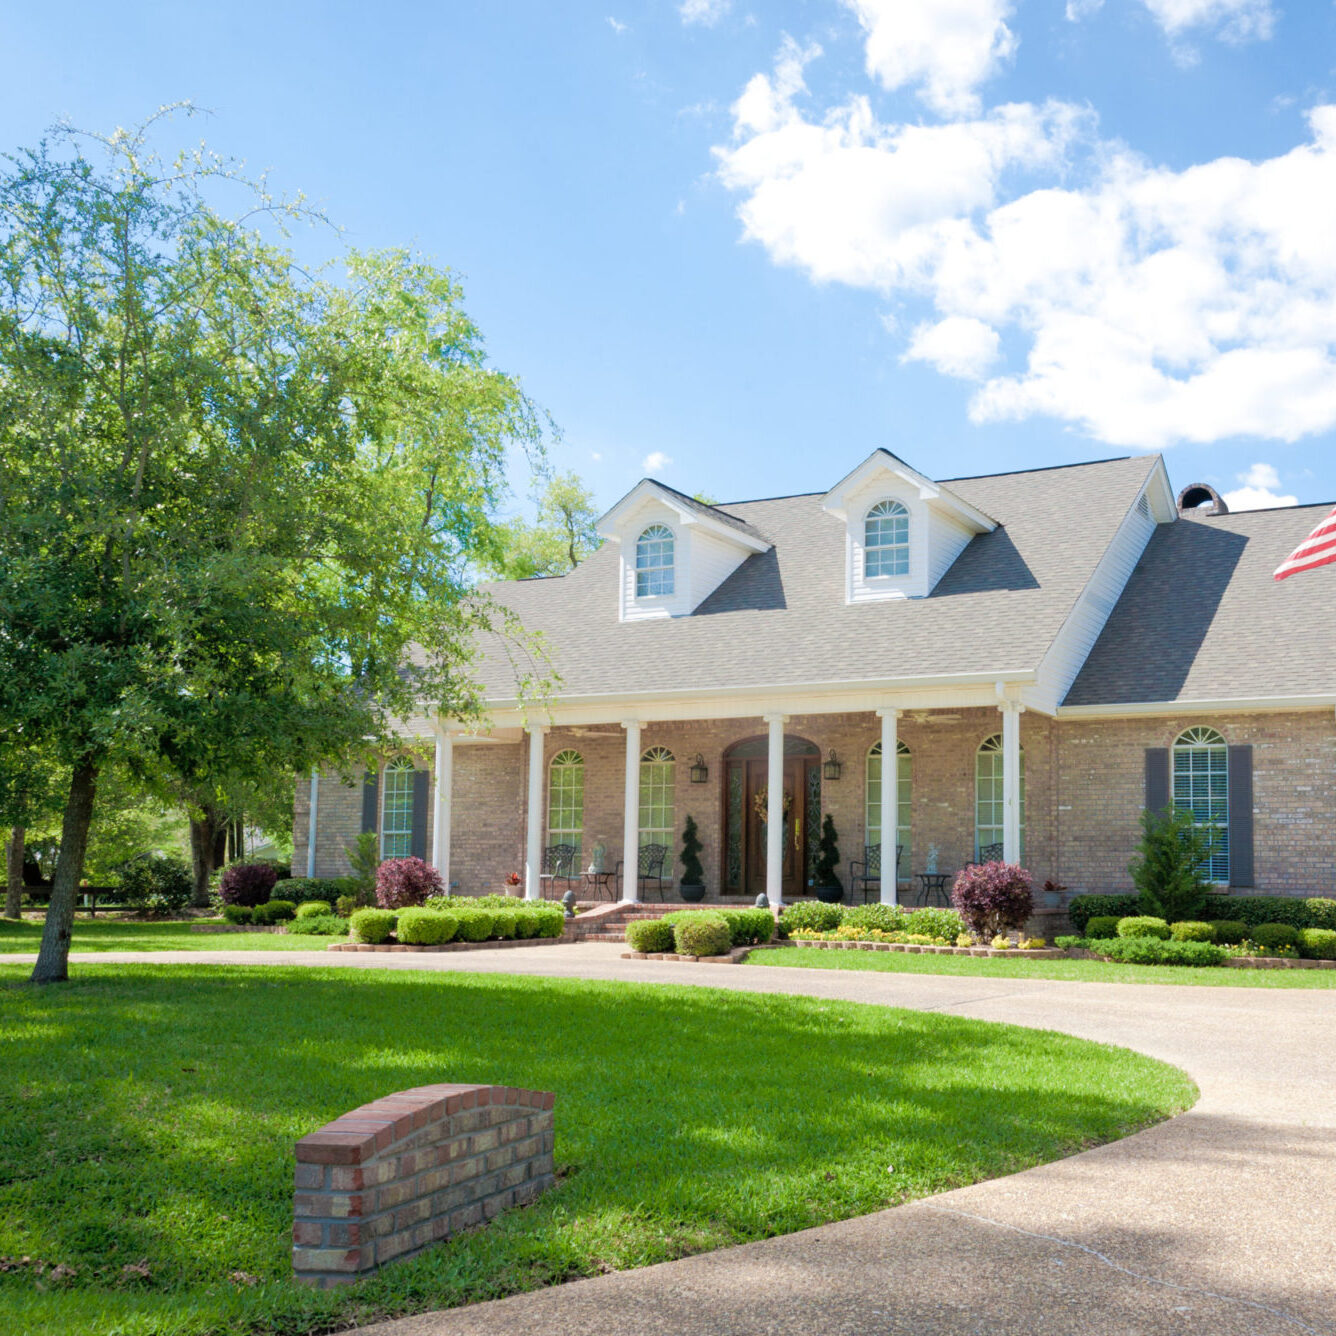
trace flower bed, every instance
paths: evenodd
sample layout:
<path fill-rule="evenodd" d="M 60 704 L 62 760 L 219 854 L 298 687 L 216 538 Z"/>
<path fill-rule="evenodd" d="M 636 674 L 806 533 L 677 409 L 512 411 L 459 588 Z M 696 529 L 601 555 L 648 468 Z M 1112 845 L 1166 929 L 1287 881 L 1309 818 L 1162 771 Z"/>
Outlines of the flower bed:
<path fill-rule="evenodd" d="M 1058 937 L 1057 945 L 1082 956 L 1132 964 L 1276 968 L 1285 966 L 1336 967 L 1336 930 L 1329 927 L 1299 928 L 1284 922 L 1249 923 L 1243 919 L 1168 923 L 1162 918 L 1133 914 L 1121 917 L 1091 915 L 1086 922 L 1086 936 Z"/>
<path fill-rule="evenodd" d="M 795 935 L 788 945 L 802 948 L 880 951 L 986 957 L 1005 957 L 1037 959 L 1056 959 L 1065 957 L 1069 952 L 1045 946 L 1009 947 L 975 946 L 963 947 L 932 943 L 867 939 L 840 938 L 833 935 L 805 934 L 801 936 Z"/>

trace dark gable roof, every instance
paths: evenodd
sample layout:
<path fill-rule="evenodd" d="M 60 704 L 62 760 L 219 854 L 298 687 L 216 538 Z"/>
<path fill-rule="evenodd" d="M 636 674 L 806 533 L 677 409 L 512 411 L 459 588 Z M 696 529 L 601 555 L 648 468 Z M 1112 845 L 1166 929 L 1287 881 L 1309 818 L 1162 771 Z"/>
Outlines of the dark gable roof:
<path fill-rule="evenodd" d="M 1330 694 L 1336 687 L 1336 567 L 1323 567 L 1276 583 L 1273 572 L 1330 508 L 1318 505 L 1209 516 L 1192 515 L 1157 529 L 1094 648 L 1064 701 L 1064 705 L 1100 705 Z"/>
<path fill-rule="evenodd" d="M 618 549 L 609 542 L 566 577 L 489 585 L 531 631 L 542 631 L 561 679 L 561 696 L 699 691 L 1036 669 L 1156 463 L 1150 456 L 952 481 L 952 491 L 999 522 L 997 530 L 974 538 L 928 598 L 845 605 L 845 525 L 821 509 L 822 494 L 729 504 L 726 512 L 773 541 L 772 550 L 751 556 L 689 617 L 618 622 Z M 502 700 L 515 696 L 514 677 L 505 656 L 491 645 L 477 668 L 490 698 Z"/>

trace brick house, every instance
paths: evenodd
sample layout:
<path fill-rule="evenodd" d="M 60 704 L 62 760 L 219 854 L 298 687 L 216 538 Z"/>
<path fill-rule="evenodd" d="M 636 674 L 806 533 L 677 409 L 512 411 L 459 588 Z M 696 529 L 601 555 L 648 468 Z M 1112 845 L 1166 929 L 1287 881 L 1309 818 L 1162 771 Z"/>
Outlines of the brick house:
<path fill-rule="evenodd" d="M 360 830 L 378 830 L 384 856 L 421 853 L 463 893 L 497 892 L 513 872 L 535 896 L 549 847 L 570 845 L 577 868 L 617 866 L 625 849 L 667 844 L 671 879 L 687 814 L 699 825 L 708 896 L 790 898 L 809 889 L 821 816 L 831 814 L 839 836 L 842 879 L 872 851 L 872 892 L 888 899 L 921 889 L 921 874 L 1000 854 L 1075 892 L 1125 890 L 1142 807 L 1184 803 L 1218 833 L 1212 878 L 1236 891 L 1332 895 L 1336 882 L 1336 569 L 1275 583 L 1271 573 L 1319 518 L 1312 506 L 1231 515 L 1211 488 L 1191 486 L 1176 501 L 1159 455 L 938 482 L 880 449 L 825 493 L 708 506 L 647 478 L 600 521 L 603 547 L 570 575 L 491 587 L 548 646 L 561 683 L 547 706 L 524 713 L 508 656 L 485 647 L 477 669 L 492 711 L 485 733 L 427 716 L 405 724 L 404 750 L 352 786 L 326 774 L 297 783 L 293 864 L 313 876 L 346 871 L 345 847 Z M 892 818 L 897 858 L 876 859 Z M 625 877 L 620 893 L 634 899 L 638 879 Z"/>

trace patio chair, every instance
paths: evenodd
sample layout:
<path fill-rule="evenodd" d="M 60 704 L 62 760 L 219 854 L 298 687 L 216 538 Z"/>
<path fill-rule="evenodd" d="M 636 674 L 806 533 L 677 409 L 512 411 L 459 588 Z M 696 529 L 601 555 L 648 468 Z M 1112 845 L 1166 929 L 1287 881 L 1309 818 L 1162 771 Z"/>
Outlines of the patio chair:
<path fill-rule="evenodd" d="M 661 902 L 664 898 L 664 889 L 667 883 L 664 871 L 668 853 L 668 846 L 663 844 L 647 844 L 640 847 L 637 860 L 637 880 L 638 890 L 643 893 L 652 886 Z M 616 865 L 618 899 L 622 898 L 622 883 L 624 860 L 619 860 Z"/>
<path fill-rule="evenodd" d="M 559 900 L 566 890 L 580 887 L 582 882 L 575 865 L 577 852 L 576 846 L 569 844 L 554 844 L 544 850 L 540 875 L 540 893 L 543 899 Z"/>
<path fill-rule="evenodd" d="M 875 894 L 879 896 L 881 879 L 881 844 L 865 845 L 863 861 L 852 861 L 849 866 L 851 894 L 861 890 L 865 904 Z M 898 880 L 898 867 L 903 851 L 903 845 L 896 844 L 896 875 Z"/>
<path fill-rule="evenodd" d="M 1002 860 L 1004 853 L 1004 844 L 999 841 L 980 846 L 978 852 L 976 863 L 981 864 Z"/>

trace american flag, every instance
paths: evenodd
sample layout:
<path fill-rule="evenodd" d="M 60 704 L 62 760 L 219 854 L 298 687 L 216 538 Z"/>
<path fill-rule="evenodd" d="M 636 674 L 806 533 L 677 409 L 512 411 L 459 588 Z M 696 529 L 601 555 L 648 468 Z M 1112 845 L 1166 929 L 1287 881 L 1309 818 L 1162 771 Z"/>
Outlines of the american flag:
<path fill-rule="evenodd" d="M 1290 555 L 1274 573 L 1274 578 L 1279 581 L 1299 572 L 1311 569 L 1329 563 L 1336 562 L 1336 509 L 1333 509 Z"/>

